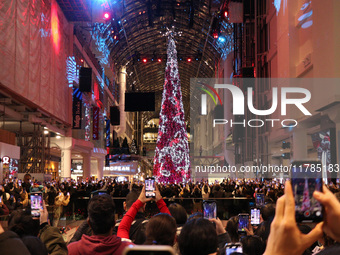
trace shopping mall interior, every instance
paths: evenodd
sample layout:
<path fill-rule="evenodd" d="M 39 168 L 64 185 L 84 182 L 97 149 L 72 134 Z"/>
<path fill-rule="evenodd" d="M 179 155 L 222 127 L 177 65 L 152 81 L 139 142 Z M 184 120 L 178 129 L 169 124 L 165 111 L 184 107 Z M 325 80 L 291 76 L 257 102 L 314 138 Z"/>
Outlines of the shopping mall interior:
<path fill-rule="evenodd" d="M 37 179 L 84 178 L 92 176 L 99 179 L 108 176 L 129 180 L 144 178 L 153 174 L 155 153 L 159 131 L 162 100 L 165 94 L 166 68 L 169 56 L 169 33 L 174 38 L 183 112 L 192 165 L 223 163 L 230 165 L 269 163 L 278 164 L 288 164 L 295 154 L 299 158 L 313 158 L 318 157 L 313 134 L 321 133 L 332 138 L 332 163 L 337 163 L 339 121 L 337 117 L 338 91 L 331 83 L 326 90 L 315 85 L 308 85 L 312 90 L 313 117 L 286 115 L 290 118 L 300 118 L 304 130 L 287 131 L 278 127 L 266 127 L 257 129 L 245 128 L 244 132 L 239 133 L 237 128 L 230 127 L 221 133 L 215 132 L 215 137 L 204 134 L 204 126 L 194 112 L 200 107 L 191 98 L 193 89 L 190 79 L 201 78 L 222 79 L 224 83 L 236 84 L 239 78 L 335 78 L 339 76 L 339 59 L 337 24 L 337 1 L 330 1 L 325 5 L 319 1 L 237 1 L 144 1 L 68 0 L 35 2 L 11 0 L 2 4 L 1 43 L 2 60 L 0 69 L 1 121 L 1 158 L 8 157 L 8 164 L 1 164 L 0 179 L 22 175 L 27 172 L 35 174 Z M 275 86 L 274 82 L 253 85 L 257 109 L 268 106 L 272 103 L 271 88 Z M 225 111 L 225 120 L 232 106 L 227 94 L 220 89 L 219 101 L 229 102 Z M 126 165 L 127 171 L 117 171 L 117 167 Z"/>
<path fill-rule="evenodd" d="M 293 173 L 314 169 L 307 178 L 319 180 L 313 183 L 306 182 L 293 187 L 296 196 L 299 192 L 297 186 L 302 187 L 301 194 L 310 194 L 323 183 L 338 186 L 339 180 L 340 138 L 340 29 L 340 1 L 333 0 L 99 0 L 0 0 L 0 184 L 41 185 L 45 188 L 56 187 L 67 197 L 71 197 L 70 206 L 64 205 L 58 227 L 68 227 L 87 216 L 86 205 L 96 189 L 102 189 L 118 199 L 116 218 L 123 215 L 123 199 L 135 184 L 139 189 L 146 180 L 157 181 L 163 197 L 173 196 L 175 201 L 182 204 L 188 214 L 202 210 L 202 204 L 190 198 L 202 199 L 203 194 L 223 190 L 223 196 L 231 199 L 218 203 L 217 215 L 226 222 L 230 217 L 249 210 L 257 193 L 264 193 L 274 202 L 284 193 L 285 179 L 294 179 Z M 314 217 L 320 217 L 319 212 L 307 211 Z M 85 193 L 72 197 L 80 188 Z M 147 210 L 151 215 L 154 209 L 151 205 Z M 207 184 L 210 191 L 202 192 Z"/>

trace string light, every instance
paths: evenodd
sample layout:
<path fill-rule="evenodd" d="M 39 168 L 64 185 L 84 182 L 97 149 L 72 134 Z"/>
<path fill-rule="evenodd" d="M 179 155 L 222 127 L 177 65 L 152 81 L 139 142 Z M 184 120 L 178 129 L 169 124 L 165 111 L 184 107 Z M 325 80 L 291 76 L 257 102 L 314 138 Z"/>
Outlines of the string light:
<path fill-rule="evenodd" d="M 104 19 L 107 20 L 110 18 L 110 14 L 107 12 L 105 12 L 104 15 Z"/>
<path fill-rule="evenodd" d="M 174 27 L 171 29 L 167 29 L 167 32 L 162 35 L 168 36 L 167 58 L 164 89 L 162 97 L 162 104 L 160 114 L 160 118 L 157 142 L 154 161 L 154 174 L 157 178 L 159 182 L 168 182 L 172 183 L 184 181 L 190 179 L 190 165 L 189 154 L 188 137 L 186 131 L 186 126 L 184 118 L 184 111 L 179 77 L 178 68 L 176 45 L 175 46 L 174 36 L 179 34 L 179 32 L 174 32 Z"/>

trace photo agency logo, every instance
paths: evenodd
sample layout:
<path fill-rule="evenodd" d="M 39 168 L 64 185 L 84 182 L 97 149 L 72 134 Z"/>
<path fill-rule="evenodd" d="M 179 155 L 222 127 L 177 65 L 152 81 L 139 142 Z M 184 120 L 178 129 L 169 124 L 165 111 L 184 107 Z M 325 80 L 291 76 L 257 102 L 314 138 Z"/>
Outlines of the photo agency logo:
<path fill-rule="evenodd" d="M 235 85 L 229 84 L 215 84 L 213 87 L 206 84 L 201 84 L 206 88 L 198 87 L 201 91 L 206 92 L 201 94 L 201 115 L 208 115 L 207 108 L 208 103 L 207 101 L 207 94 L 214 102 L 216 107 L 215 110 L 215 115 L 213 119 L 213 128 L 217 125 L 228 125 L 232 127 L 237 125 L 245 127 L 247 126 L 256 128 L 264 126 L 266 122 L 270 122 L 272 127 L 279 122 L 282 127 L 294 127 L 298 125 L 298 121 L 294 119 L 282 119 L 264 118 L 252 119 L 238 118 L 241 116 L 245 116 L 245 105 L 250 112 L 256 116 L 269 116 L 280 108 L 280 116 L 287 116 L 287 105 L 293 105 L 305 115 L 312 115 L 304 105 L 311 100 L 311 94 L 309 90 L 305 88 L 295 87 L 272 87 L 272 97 L 270 109 L 256 109 L 254 105 L 254 94 L 253 87 L 247 87 L 246 95 L 240 88 Z M 215 89 L 226 89 L 231 93 L 232 99 L 232 112 L 234 116 L 238 116 L 237 121 L 234 119 L 225 119 L 223 115 L 223 104 L 221 98 Z M 218 104 L 213 94 L 215 94 L 220 102 L 220 107 Z M 279 106 L 279 98 L 280 100 L 280 107 Z M 247 99 L 247 105 L 245 102 Z"/>
<path fill-rule="evenodd" d="M 218 104 L 213 95 L 210 91 L 204 88 L 200 87 L 198 88 L 207 93 L 205 94 L 201 94 L 201 114 L 203 115 L 207 115 L 207 94 L 211 97 L 215 104 L 216 107 Z M 221 99 L 219 95 L 216 90 L 212 87 L 206 84 L 202 83 L 202 85 L 211 90 L 217 97 L 221 106 L 223 106 L 222 100 Z"/>

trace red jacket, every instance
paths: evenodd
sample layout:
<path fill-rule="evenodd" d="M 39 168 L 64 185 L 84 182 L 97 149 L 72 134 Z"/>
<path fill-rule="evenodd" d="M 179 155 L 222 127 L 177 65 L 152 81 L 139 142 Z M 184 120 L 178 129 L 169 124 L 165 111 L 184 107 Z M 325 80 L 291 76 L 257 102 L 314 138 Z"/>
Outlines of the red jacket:
<path fill-rule="evenodd" d="M 68 254 L 71 255 L 88 255 L 86 254 L 93 255 L 121 255 L 125 247 L 132 243 L 120 241 L 122 240 L 115 235 L 107 236 L 101 236 L 97 235 L 91 236 L 83 235 L 81 240 L 72 243 L 68 245 Z"/>
<path fill-rule="evenodd" d="M 118 228 L 117 236 L 128 239 L 129 237 L 129 233 L 131 225 L 134 220 L 136 215 L 139 210 L 144 204 L 138 199 L 133 203 L 133 204 L 128 211 L 124 216 Z M 171 215 L 169 210 L 166 205 L 166 203 L 162 200 L 164 199 L 161 199 L 156 203 L 161 213 L 166 213 L 170 215 Z"/>

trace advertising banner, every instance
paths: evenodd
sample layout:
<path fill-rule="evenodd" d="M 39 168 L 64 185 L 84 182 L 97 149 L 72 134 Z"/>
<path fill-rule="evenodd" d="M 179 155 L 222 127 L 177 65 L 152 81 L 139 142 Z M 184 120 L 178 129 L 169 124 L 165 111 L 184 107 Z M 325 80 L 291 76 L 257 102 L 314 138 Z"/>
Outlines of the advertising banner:
<path fill-rule="evenodd" d="M 118 162 L 110 162 L 109 166 L 105 167 L 104 168 L 104 176 L 124 175 L 134 175 L 137 173 L 138 161 L 134 161 L 126 162 L 116 161 Z"/>
<path fill-rule="evenodd" d="M 73 123 L 72 128 L 75 129 L 81 129 L 82 127 L 81 123 L 82 113 L 82 92 L 80 92 L 78 88 L 74 88 L 73 95 Z"/>

